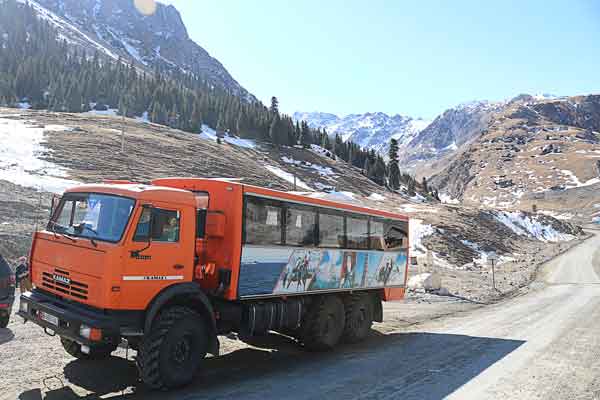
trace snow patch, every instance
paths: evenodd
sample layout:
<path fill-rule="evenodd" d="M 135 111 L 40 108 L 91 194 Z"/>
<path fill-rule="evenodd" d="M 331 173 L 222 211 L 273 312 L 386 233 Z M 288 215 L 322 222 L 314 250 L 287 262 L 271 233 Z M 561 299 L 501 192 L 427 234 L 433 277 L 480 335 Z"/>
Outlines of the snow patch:
<path fill-rule="evenodd" d="M 91 115 L 110 116 L 118 116 L 118 109 L 112 109 L 110 108 L 106 110 L 93 110 L 83 113 L 85 115 Z"/>
<path fill-rule="evenodd" d="M 569 241 L 575 239 L 573 235 L 560 232 L 555 229 L 550 225 L 546 225 L 538 221 L 536 217 L 531 217 L 519 211 L 512 212 L 504 211 L 497 211 L 494 216 L 498 221 L 502 223 L 518 235 L 533 238 L 545 242 L 550 242 Z"/>
<path fill-rule="evenodd" d="M 265 165 L 265 168 L 272 173 L 282 179 L 290 183 L 294 184 L 294 175 L 277 167 L 269 165 Z M 298 178 L 296 178 L 295 181 L 297 187 L 312 191 L 313 189 L 308 185 L 304 182 Z"/>
<path fill-rule="evenodd" d="M 369 200 L 378 201 L 385 201 L 386 198 L 383 196 L 377 193 L 373 193 L 367 197 Z"/>
<path fill-rule="evenodd" d="M 433 227 L 429 224 L 424 224 L 422 220 L 418 219 L 410 219 L 409 224 L 409 231 L 410 253 L 414 256 L 423 255 L 428 251 L 422 243 L 422 239 L 433 234 L 435 231 Z"/>
<path fill-rule="evenodd" d="M 449 194 L 443 193 L 439 193 L 439 197 L 441 202 L 444 204 L 460 204 L 460 201 L 457 199 L 452 198 Z"/>
<path fill-rule="evenodd" d="M 45 131 L 67 131 L 71 128 L 55 125 L 51 125 L 44 128 L 27 124 L 27 122 L 0 118 L 0 142 L 2 146 L 0 150 L 0 179 L 25 187 L 30 187 L 49 192 L 62 193 L 68 187 L 79 185 L 76 181 L 65 179 L 68 174 L 66 169 L 55 164 L 41 159 L 41 156 L 49 151 L 43 146 Z"/>
<path fill-rule="evenodd" d="M 256 143 L 252 140 L 244 139 L 234 136 L 226 134 L 220 139 L 229 144 L 245 148 L 256 148 Z M 212 141 L 217 142 L 218 136 L 216 131 L 208 126 L 203 124 L 202 127 L 202 131 L 199 135 L 201 139 L 211 140 Z"/>

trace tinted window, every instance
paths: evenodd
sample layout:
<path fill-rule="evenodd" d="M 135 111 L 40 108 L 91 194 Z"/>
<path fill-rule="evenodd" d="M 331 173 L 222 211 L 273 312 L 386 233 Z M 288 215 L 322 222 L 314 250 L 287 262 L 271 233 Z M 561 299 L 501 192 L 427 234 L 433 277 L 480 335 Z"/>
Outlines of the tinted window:
<path fill-rule="evenodd" d="M 409 247 L 408 246 L 408 222 L 399 222 L 393 221 L 395 222 L 385 222 L 384 227 L 385 236 L 384 236 L 386 248 L 388 250 L 397 250 Z"/>
<path fill-rule="evenodd" d="M 369 249 L 369 241 L 368 220 L 367 218 L 353 217 L 347 217 L 346 221 L 347 225 L 347 247 L 350 249 Z"/>
<path fill-rule="evenodd" d="M 263 245 L 274 244 L 282 244 L 282 208 L 279 202 L 263 199 L 248 197 L 246 201 L 245 218 L 244 228 L 246 244 L 259 244 Z"/>
<path fill-rule="evenodd" d="M 286 235 L 285 239 L 287 245 L 298 246 L 307 246 L 314 245 L 316 241 L 315 236 L 316 212 L 312 208 L 290 205 L 286 207 Z"/>
<path fill-rule="evenodd" d="M 384 229 L 384 222 L 380 220 L 371 219 L 370 224 L 370 248 L 374 250 L 385 250 Z"/>
<path fill-rule="evenodd" d="M 344 217 L 341 215 L 325 213 L 326 212 L 319 212 L 319 247 L 325 247 L 342 248 L 346 246 L 345 242 L 344 227 Z"/>
<path fill-rule="evenodd" d="M 204 238 L 205 234 L 206 227 L 206 223 L 207 211 L 203 209 L 197 211 L 197 222 L 196 237 L 199 238 Z"/>
<path fill-rule="evenodd" d="M 180 219 L 178 211 L 159 209 L 155 208 L 151 209 L 149 208 L 143 210 L 138 223 L 133 241 L 148 241 L 150 225 L 150 217 L 152 214 L 153 222 L 151 237 L 153 241 L 162 242 L 169 242 L 174 243 L 179 241 L 180 231 Z"/>

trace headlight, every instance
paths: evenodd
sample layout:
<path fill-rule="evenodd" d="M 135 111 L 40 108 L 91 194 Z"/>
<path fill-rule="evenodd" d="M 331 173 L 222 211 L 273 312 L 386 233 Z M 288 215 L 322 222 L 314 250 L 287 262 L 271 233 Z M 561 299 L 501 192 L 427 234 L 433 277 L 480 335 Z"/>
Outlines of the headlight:
<path fill-rule="evenodd" d="M 19 307 L 20 312 L 24 313 L 28 313 L 28 303 L 23 301 L 21 301 Z"/>
<path fill-rule="evenodd" d="M 80 336 L 86 339 L 93 341 L 100 341 L 102 338 L 102 331 L 99 329 L 90 327 L 84 324 L 83 323 L 80 327 L 79 332 Z"/>
<path fill-rule="evenodd" d="M 80 327 L 79 332 L 80 336 L 85 337 L 83 338 L 89 339 L 91 334 L 91 327 L 83 324 Z"/>

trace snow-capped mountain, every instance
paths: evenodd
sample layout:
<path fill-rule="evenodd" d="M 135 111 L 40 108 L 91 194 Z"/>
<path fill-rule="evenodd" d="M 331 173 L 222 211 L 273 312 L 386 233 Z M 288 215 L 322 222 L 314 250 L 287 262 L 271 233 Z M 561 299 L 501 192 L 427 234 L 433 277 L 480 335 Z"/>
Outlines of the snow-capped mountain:
<path fill-rule="evenodd" d="M 405 165 L 413 165 L 417 162 L 440 158 L 455 151 L 478 135 L 487 127 L 493 112 L 500 110 L 505 106 L 506 102 L 473 101 L 461 104 L 445 111 L 430 124 L 416 135 L 401 153 L 401 163 Z"/>
<path fill-rule="evenodd" d="M 157 3 L 156 12 L 150 16 L 144 16 L 136 9 L 133 0 L 23 0 L 31 5 L 39 16 L 58 28 L 62 37 L 71 45 L 76 46 L 90 55 L 97 52 L 113 59 L 131 60 L 140 68 L 151 71 L 158 67 L 162 70 L 177 71 L 194 74 L 219 87 L 223 88 L 233 94 L 252 100 L 256 99 L 234 79 L 218 60 L 210 56 L 207 51 L 190 39 L 185 26 L 178 11 L 174 6 Z"/>
<path fill-rule="evenodd" d="M 407 144 L 422 130 L 428 125 L 430 121 L 403 116 L 398 114 L 393 116 L 380 112 L 360 114 L 351 114 L 344 117 L 340 117 L 334 114 L 319 112 L 295 112 L 293 118 L 298 121 L 305 120 L 311 128 L 324 128 L 331 135 L 339 135 L 344 141 L 350 140 L 364 148 L 371 149 L 386 154 L 390 141 L 393 137 L 398 140 L 401 148 Z"/>

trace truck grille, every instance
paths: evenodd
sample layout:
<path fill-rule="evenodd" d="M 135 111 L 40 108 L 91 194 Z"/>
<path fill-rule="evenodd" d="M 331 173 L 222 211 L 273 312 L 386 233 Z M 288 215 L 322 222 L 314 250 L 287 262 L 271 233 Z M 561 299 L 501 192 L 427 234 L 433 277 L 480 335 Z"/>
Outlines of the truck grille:
<path fill-rule="evenodd" d="M 47 288 L 73 297 L 86 300 L 88 297 L 88 285 L 84 283 L 78 282 L 70 279 L 68 271 L 56 269 L 54 274 L 46 272 L 43 272 L 42 281 L 42 285 Z"/>

